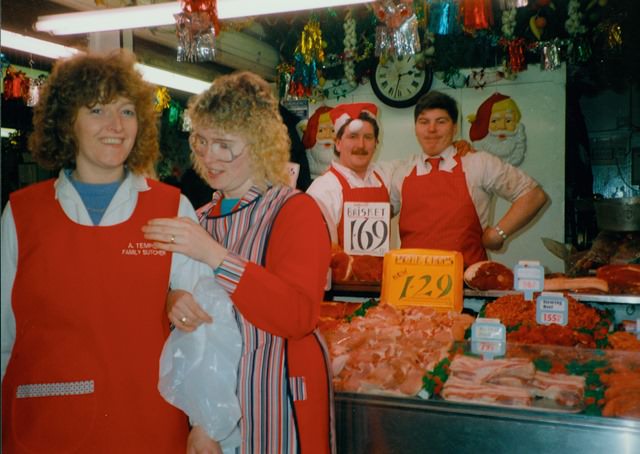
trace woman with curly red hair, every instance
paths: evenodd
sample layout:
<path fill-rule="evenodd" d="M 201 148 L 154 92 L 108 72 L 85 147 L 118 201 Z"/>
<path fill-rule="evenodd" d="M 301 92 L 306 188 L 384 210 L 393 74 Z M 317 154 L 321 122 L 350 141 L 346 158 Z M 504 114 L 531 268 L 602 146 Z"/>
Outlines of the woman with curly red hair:
<path fill-rule="evenodd" d="M 105 453 L 124 452 L 185 453 L 189 426 L 184 414 L 164 401 L 157 389 L 159 356 L 170 329 L 165 314 L 165 300 L 168 287 L 192 291 L 198 277 L 212 274 L 207 267 L 182 255 L 158 250 L 144 240 L 141 228 L 150 218 L 180 216 L 196 218 L 191 204 L 173 187 L 148 179 L 159 156 L 153 86 L 146 83 L 135 69 L 135 59 L 129 52 L 103 56 L 81 55 L 57 62 L 47 81 L 34 112 L 34 130 L 29 143 L 34 159 L 45 168 L 59 171 L 58 179 L 41 182 L 12 193 L 1 220 L 2 297 L 1 302 L 2 340 L 2 451 L 16 453 L 39 452 L 56 453 L 79 452 Z"/>

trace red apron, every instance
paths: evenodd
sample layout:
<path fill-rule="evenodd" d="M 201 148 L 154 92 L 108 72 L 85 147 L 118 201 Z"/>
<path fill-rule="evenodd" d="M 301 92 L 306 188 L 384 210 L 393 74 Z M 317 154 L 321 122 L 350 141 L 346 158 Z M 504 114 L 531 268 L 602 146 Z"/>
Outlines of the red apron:
<path fill-rule="evenodd" d="M 150 180 L 151 190 L 139 193 L 136 207 L 130 219 L 113 226 L 84 226 L 70 221 L 56 200 L 53 184 L 51 180 L 13 193 L 11 200 L 19 243 L 18 267 L 12 295 L 12 305 L 16 320 L 16 339 L 2 386 L 2 451 L 9 453 L 185 453 L 188 433 L 187 418 L 181 411 L 164 401 L 157 390 L 160 352 L 170 331 L 165 309 L 165 300 L 169 282 L 171 255 L 154 249 L 144 240 L 141 228 L 149 218 L 175 216 L 178 211 L 179 197 L 176 189 Z"/>
<path fill-rule="evenodd" d="M 390 202 L 389 192 L 382 179 L 374 170 L 373 174 L 380 182 L 382 186 L 378 187 L 352 188 L 349 184 L 344 176 L 333 167 L 330 167 L 329 171 L 330 171 L 335 175 L 342 187 L 343 203 L 348 202 Z M 339 245 L 344 248 L 344 217 L 342 214 L 337 227 L 338 233 Z"/>
<path fill-rule="evenodd" d="M 487 260 L 486 252 L 482 244 L 482 228 L 468 188 L 460 157 L 456 155 L 454 158 L 457 164 L 451 172 L 441 171 L 433 167 L 429 174 L 418 176 L 416 166 L 404 180 L 402 186 L 402 206 L 399 219 L 399 230 L 402 248 L 423 248 L 460 251 L 463 255 L 465 267 L 482 260 Z"/>

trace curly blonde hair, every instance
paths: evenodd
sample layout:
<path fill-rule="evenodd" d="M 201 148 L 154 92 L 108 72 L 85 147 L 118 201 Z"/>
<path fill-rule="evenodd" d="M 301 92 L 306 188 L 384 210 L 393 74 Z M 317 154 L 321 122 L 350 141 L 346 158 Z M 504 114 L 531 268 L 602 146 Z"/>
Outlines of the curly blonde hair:
<path fill-rule="evenodd" d="M 285 165 L 290 160 L 290 148 L 291 144 L 287 129 L 279 112 L 278 102 L 267 82 L 257 75 L 247 71 L 243 71 L 220 77 L 214 80 L 210 88 L 189 100 L 188 115 L 193 125 L 214 128 L 224 133 L 238 135 L 244 138 L 248 143 L 254 184 L 263 188 L 273 185 L 287 185 L 289 180 Z M 204 171 L 192 152 L 195 170 L 206 180 Z"/>
<path fill-rule="evenodd" d="M 126 98 L 134 103 L 138 122 L 138 133 L 132 150 L 125 163 L 129 170 L 138 174 L 154 174 L 154 166 L 160 156 L 158 141 L 157 114 L 154 109 L 155 90 L 152 85 L 144 81 L 134 67 L 136 60 L 131 52 L 121 50 L 107 55 L 94 55 L 82 54 L 58 61 L 55 65 L 43 88 L 38 104 L 34 108 L 33 122 L 34 130 L 29 139 L 29 148 L 36 162 L 44 168 L 57 171 L 63 168 L 75 168 L 78 148 L 73 128 L 80 107 L 91 107 L 97 104 L 108 104 L 120 96 Z"/>

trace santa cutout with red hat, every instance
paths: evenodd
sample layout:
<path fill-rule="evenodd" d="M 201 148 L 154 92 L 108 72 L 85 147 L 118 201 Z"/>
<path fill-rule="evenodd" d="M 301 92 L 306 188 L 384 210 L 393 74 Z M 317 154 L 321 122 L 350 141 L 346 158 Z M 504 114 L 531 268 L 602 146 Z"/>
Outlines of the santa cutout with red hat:
<path fill-rule="evenodd" d="M 475 148 L 486 151 L 500 158 L 511 165 L 518 166 L 524 161 L 526 147 L 526 138 L 524 126 L 521 122 L 521 113 L 515 101 L 510 97 L 499 93 L 495 93 L 483 102 L 478 108 L 476 114 L 472 114 L 467 117 L 471 124 L 469 137 Z"/>
<path fill-rule="evenodd" d="M 379 269 L 373 270 L 370 264 L 364 267 L 366 276 L 355 276 L 356 280 L 379 280 L 381 276 L 382 255 L 386 246 L 388 250 L 389 230 L 389 220 L 391 216 L 389 193 L 392 166 L 372 162 L 377 148 L 379 133 L 377 118 L 378 110 L 376 105 L 371 103 L 351 103 L 336 106 L 329 112 L 335 132 L 335 158 L 327 172 L 315 179 L 306 192 L 316 200 L 324 215 L 331 234 L 332 240 L 340 249 L 359 257 L 369 257 L 379 254 Z M 387 232 L 374 242 L 358 241 L 353 230 L 354 225 L 362 226 L 361 233 L 374 223 L 380 228 L 383 224 L 387 227 L 375 230 Z M 381 214 L 380 218 L 375 219 L 357 216 L 356 212 Z M 367 246 L 376 247 L 376 250 L 368 250 Z M 339 276 L 339 280 L 346 280 L 346 276 Z M 358 264 L 353 261 L 355 273 Z"/>
<path fill-rule="evenodd" d="M 311 116 L 304 127 L 304 132 L 302 138 L 302 142 L 306 152 L 309 165 L 311 179 L 314 179 L 323 174 L 330 166 L 333 156 L 334 143 L 333 138 L 334 134 L 332 121 L 329 115 L 332 109 L 330 106 L 320 106 Z"/>

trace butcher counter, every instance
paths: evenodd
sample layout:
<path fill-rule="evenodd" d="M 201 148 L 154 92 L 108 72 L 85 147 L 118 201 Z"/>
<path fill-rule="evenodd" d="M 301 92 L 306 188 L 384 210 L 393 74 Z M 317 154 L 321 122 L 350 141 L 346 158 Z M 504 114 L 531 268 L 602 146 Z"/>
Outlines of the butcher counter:
<path fill-rule="evenodd" d="M 491 453 L 528 453 L 537 454 L 577 452 L 584 453 L 640 453 L 640 420 L 624 419 L 540 410 L 518 409 L 486 405 L 456 403 L 437 399 L 424 400 L 418 397 L 402 397 L 372 394 L 338 392 L 335 396 L 335 409 L 338 453 Z M 621 295 L 617 296 L 572 294 L 576 299 L 613 310 L 617 321 L 640 318 L 640 297 Z M 477 311 L 485 302 L 511 292 L 481 292 L 465 290 L 465 306 L 467 310 Z M 371 297 L 377 289 L 365 288 L 367 295 L 351 289 L 334 288 L 334 296 Z"/>
<path fill-rule="evenodd" d="M 356 454 L 361 453 L 373 454 L 412 453 L 491 453 L 544 454 L 576 452 L 581 454 L 590 453 L 631 454 L 640 452 L 640 421 L 573 414 L 547 412 L 455 403 L 438 400 L 429 400 L 348 393 L 336 393 L 335 402 L 338 453 Z"/>

